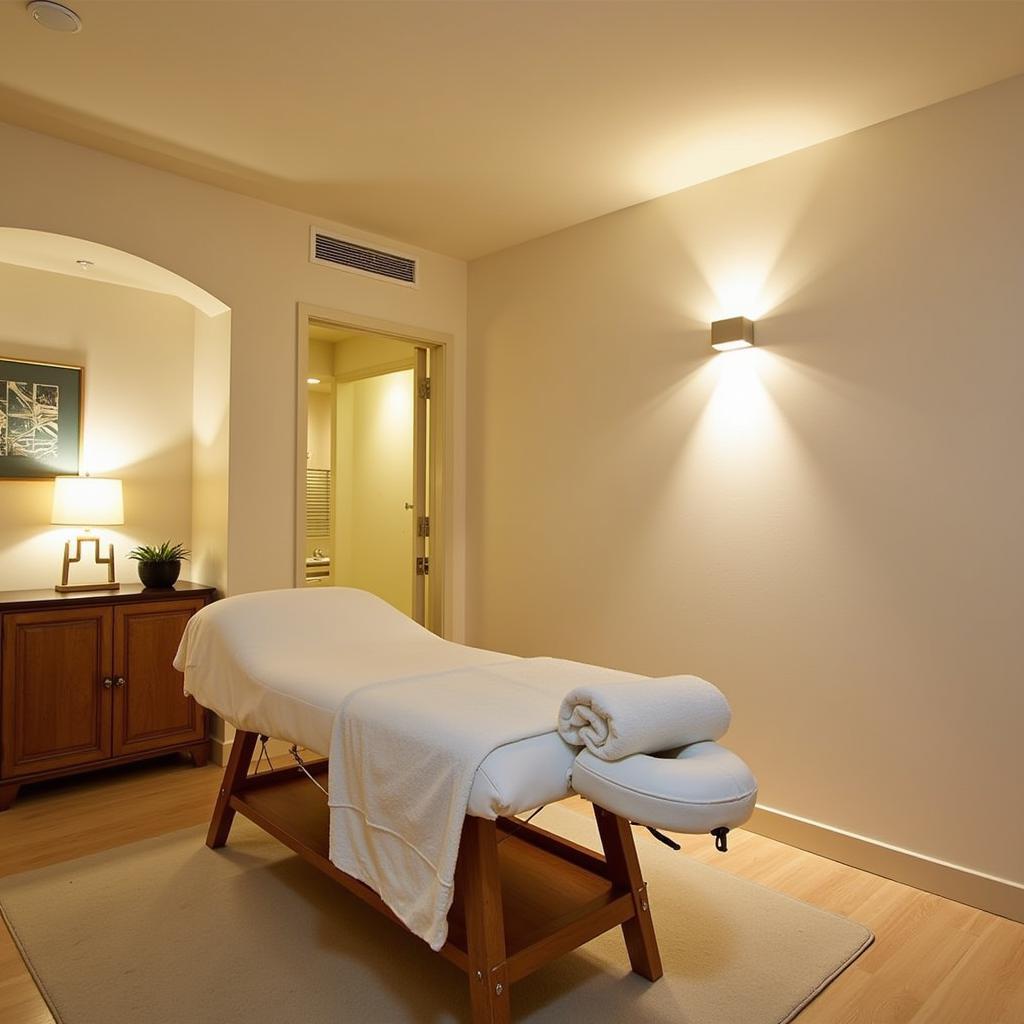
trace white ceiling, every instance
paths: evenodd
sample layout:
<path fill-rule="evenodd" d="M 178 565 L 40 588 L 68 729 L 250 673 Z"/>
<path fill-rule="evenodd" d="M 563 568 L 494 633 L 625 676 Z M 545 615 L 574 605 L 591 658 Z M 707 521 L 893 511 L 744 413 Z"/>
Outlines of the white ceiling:
<path fill-rule="evenodd" d="M 794 2 L 545 2 L 412 2 L 68 0 L 85 22 L 79 35 L 51 33 L 34 24 L 19 1 L 0 3 L 0 118 L 427 248 L 468 259 L 822 141 L 1024 71 L 1024 2 Z"/>
<path fill-rule="evenodd" d="M 95 281 L 162 293 L 180 298 L 208 316 L 216 316 L 230 310 L 225 304 L 195 284 L 164 268 L 131 254 L 91 241 L 40 231 L 0 226 L 0 264 L 10 264 Z M 84 267 L 79 264 L 80 260 L 88 261 L 89 266 Z"/>

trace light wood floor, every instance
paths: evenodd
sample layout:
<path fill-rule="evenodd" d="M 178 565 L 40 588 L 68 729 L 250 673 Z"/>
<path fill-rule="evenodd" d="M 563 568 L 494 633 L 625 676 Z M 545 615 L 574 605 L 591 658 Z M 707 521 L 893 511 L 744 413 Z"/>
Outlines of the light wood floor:
<path fill-rule="evenodd" d="M 1017 924 L 783 845 L 740 830 L 730 836 L 730 854 L 718 855 L 707 837 L 683 837 L 684 854 L 866 924 L 876 932 L 876 944 L 802 1013 L 797 1024 L 1024 1024 L 1024 925 Z M 0 876 L 66 860 L 207 821 L 220 775 L 217 768 L 195 769 L 181 762 L 141 765 L 26 790 L 11 810 L 0 815 Z M 52 1024 L 52 1019 L 6 930 L 0 926 L 0 1024 Z M 589 807 L 579 800 L 564 805 L 589 815 Z"/>

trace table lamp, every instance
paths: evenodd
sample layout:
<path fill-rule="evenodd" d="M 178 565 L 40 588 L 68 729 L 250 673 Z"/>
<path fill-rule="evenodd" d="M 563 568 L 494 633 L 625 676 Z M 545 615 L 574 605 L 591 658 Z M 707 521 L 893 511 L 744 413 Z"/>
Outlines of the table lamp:
<path fill-rule="evenodd" d="M 76 537 L 76 548 L 73 558 L 70 552 L 70 540 L 65 541 L 61 582 L 54 587 L 57 592 L 65 592 L 93 590 L 118 590 L 120 585 L 116 582 L 113 544 L 109 545 L 107 557 L 100 557 L 100 538 L 87 532 L 90 526 L 119 525 L 124 523 L 122 480 L 118 479 L 100 478 L 85 476 L 55 477 L 51 522 L 56 525 L 70 525 L 85 528 L 85 533 Z M 107 583 L 69 585 L 70 565 L 82 561 L 82 543 L 93 543 L 95 550 L 95 565 L 107 565 Z"/>

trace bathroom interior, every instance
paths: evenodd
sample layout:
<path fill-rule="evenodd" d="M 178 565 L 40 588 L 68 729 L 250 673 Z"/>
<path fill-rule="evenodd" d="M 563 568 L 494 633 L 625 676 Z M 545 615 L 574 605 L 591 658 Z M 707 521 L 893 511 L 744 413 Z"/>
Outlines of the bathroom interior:
<path fill-rule="evenodd" d="M 429 506 L 427 416 L 416 419 L 417 382 L 426 372 L 428 350 L 400 338 L 313 321 L 309 330 L 307 393 L 307 449 L 305 495 L 305 586 L 353 586 L 373 592 L 404 613 L 423 622 L 423 597 L 416 599 L 427 583 L 418 549 L 426 545 L 426 511 Z"/>

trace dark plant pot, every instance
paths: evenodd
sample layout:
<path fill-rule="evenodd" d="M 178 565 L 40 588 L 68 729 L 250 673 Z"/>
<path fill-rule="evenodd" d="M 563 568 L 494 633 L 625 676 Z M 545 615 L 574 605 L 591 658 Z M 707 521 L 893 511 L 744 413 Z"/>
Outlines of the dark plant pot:
<path fill-rule="evenodd" d="M 179 578 L 181 567 L 180 559 L 175 561 L 143 562 L 138 562 L 138 571 L 140 579 L 144 586 L 148 588 L 171 588 Z"/>

